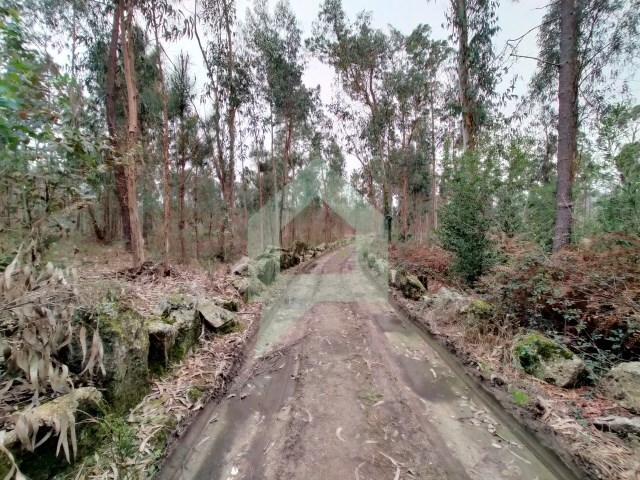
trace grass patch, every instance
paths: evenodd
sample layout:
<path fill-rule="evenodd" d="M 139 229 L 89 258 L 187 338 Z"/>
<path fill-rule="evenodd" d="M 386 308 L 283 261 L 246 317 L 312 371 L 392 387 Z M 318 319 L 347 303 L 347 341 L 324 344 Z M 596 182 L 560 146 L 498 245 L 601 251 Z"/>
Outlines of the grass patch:
<path fill-rule="evenodd" d="M 513 400 L 517 405 L 525 407 L 529 404 L 531 400 L 530 395 L 526 391 L 519 389 L 515 387 L 510 387 L 509 392 Z"/>
<path fill-rule="evenodd" d="M 377 392 L 371 387 L 370 387 L 363 392 L 362 397 L 364 400 L 370 404 L 374 404 L 378 402 L 382 396 Z"/>

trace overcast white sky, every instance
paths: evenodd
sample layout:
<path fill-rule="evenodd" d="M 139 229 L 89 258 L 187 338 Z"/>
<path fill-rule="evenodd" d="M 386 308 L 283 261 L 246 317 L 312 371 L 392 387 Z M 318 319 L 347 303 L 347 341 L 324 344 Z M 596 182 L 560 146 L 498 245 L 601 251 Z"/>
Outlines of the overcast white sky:
<path fill-rule="evenodd" d="M 420 22 L 431 26 L 433 38 L 446 40 L 449 34 L 446 26 L 445 13 L 450 0 L 342 0 L 343 7 L 350 19 L 354 19 L 359 12 L 364 11 L 372 12 L 373 25 L 386 31 L 390 25 L 404 33 L 410 33 Z M 536 57 L 538 53 L 536 42 L 537 27 L 543 17 L 548 0 L 501 0 L 498 12 L 498 22 L 501 29 L 494 40 L 494 46 L 497 53 L 502 52 L 505 47 L 507 40 L 519 37 L 532 29 L 519 43 L 518 55 Z M 330 102 L 335 92 L 334 80 L 335 75 L 332 69 L 313 58 L 309 58 L 304 80 L 308 87 L 321 86 L 321 98 L 325 104 Z M 196 87 L 201 87 L 206 81 L 206 74 L 196 39 L 185 39 L 165 46 L 167 53 L 173 61 L 181 50 L 189 54 L 193 74 L 196 78 Z M 526 93 L 527 85 L 536 68 L 536 60 L 526 59 L 516 59 L 498 89 L 499 93 L 504 92 L 514 77 L 518 77 L 514 94 L 519 95 Z M 309 37 L 322 0 L 288 0 L 297 17 L 303 32 L 303 38 Z M 247 8 L 252 4 L 254 0 L 237 0 L 238 21 L 243 22 Z M 632 94 L 636 99 L 640 98 L 640 75 L 634 71 L 634 76 L 629 83 Z M 62 64 L 68 64 L 68 52 L 53 52 L 55 60 Z M 182 0 L 182 4 L 186 11 L 193 11 L 193 0 Z M 359 164 L 353 159 L 347 158 L 347 167 L 350 171 Z M 513 100 L 506 108 L 511 111 L 517 103 Z M 268 0 L 272 8 L 277 0 Z M 198 110 L 206 108 L 199 105 Z"/>
<path fill-rule="evenodd" d="M 343 7 L 351 20 L 362 10 L 372 12 L 374 25 L 385 30 L 390 25 L 405 33 L 410 33 L 419 23 L 431 25 L 433 37 L 445 40 L 448 36 L 444 14 L 449 0 L 430 1 L 421 0 L 343 0 Z M 501 52 L 507 40 L 518 37 L 539 24 L 544 13 L 544 7 L 548 2 L 544 0 L 524 0 L 517 3 L 510 0 L 501 1 L 498 14 L 501 29 L 495 41 L 496 51 Z M 327 102 L 332 98 L 334 71 L 311 57 L 303 80 L 310 88 L 320 85 L 323 101 Z M 313 22 L 317 17 L 322 0 L 289 0 L 302 28 L 304 38 L 310 36 Z M 206 81 L 206 73 L 202 65 L 201 56 L 195 40 L 184 40 L 166 47 L 170 56 L 175 57 L 181 49 L 189 53 L 198 85 Z M 520 59 L 504 81 L 517 74 L 524 79 L 518 83 L 518 92 L 523 93 L 529 79 L 535 70 L 536 62 L 528 59 Z M 536 31 L 533 31 L 521 42 L 519 51 L 521 55 L 537 56 Z M 238 19 L 243 22 L 246 10 L 253 0 L 238 0 L 237 5 Z M 188 10 L 193 10 L 191 1 L 187 0 L 184 4 Z M 275 0 L 270 0 L 271 5 L 275 5 Z"/>
<path fill-rule="evenodd" d="M 350 19 L 354 19 L 358 13 L 364 10 L 372 13 L 374 26 L 387 30 L 390 25 L 405 33 L 410 33 L 418 24 L 423 23 L 430 25 L 433 37 L 437 39 L 447 39 L 449 33 L 446 26 L 445 12 L 450 0 L 429 1 L 425 0 L 343 0 L 343 7 Z M 501 29 L 495 40 L 495 48 L 498 53 L 502 51 L 508 39 L 519 37 L 531 29 L 539 25 L 543 16 L 548 0 L 523 0 L 517 3 L 510 0 L 503 0 L 499 8 L 498 16 Z M 335 75 L 332 69 L 313 58 L 309 58 L 304 80 L 308 87 L 321 86 L 321 97 L 324 103 L 329 103 L 334 94 L 334 83 Z M 206 80 L 206 74 L 196 40 L 186 40 L 167 46 L 167 53 L 172 57 L 176 57 L 181 50 L 188 52 L 192 66 L 192 72 L 196 78 L 196 84 L 200 87 Z M 289 0 L 303 31 L 303 38 L 310 37 L 312 29 L 312 24 L 317 17 L 322 0 Z M 528 59 L 519 59 L 505 77 L 499 90 L 505 90 L 513 76 L 519 76 L 515 94 L 525 94 L 527 84 L 536 67 L 536 61 Z M 537 57 L 536 29 L 521 41 L 518 54 Z M 244 21 L 246 9 L 252 4 L 253 0 L 237 0 L 238 20 Z M 347 158 L 347 169 L 351 170 L 359 166 L 355 159 Z M 193 11 L 193 0 L 186 0 L 183 4 L 187 10 Z M 277 1 L 269 0 L 272 7 Z"/>

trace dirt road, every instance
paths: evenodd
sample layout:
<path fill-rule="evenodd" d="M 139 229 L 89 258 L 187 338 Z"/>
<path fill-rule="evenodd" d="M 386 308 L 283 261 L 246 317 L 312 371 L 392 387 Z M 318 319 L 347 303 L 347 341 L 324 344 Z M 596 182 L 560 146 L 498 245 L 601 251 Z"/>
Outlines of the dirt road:
<path fill-rule="evenodd" d="M 393 309 L 373 282 L 358 273 L 352 246 L 327 254 L 307 266 L 303 274 L 295 275 L 281 297 L 263 318 L 254 351 L 255 355 L 248 361 L 227 398 L 205 409 L 174 449 L 159 475 L 161 479 L 233 480 L 238 479 L 362 480 L 439 479 L 570 479 L 575 477 L 518 425 L 480 392 L 453 358 Z"/>

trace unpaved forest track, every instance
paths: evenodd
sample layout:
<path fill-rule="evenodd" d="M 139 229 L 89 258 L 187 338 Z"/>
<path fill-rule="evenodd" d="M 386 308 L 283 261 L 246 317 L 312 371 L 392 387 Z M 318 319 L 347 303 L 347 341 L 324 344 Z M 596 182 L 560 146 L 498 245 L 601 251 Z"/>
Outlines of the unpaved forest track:
<path fill-rule="evenodd" d="M 474 390 L 459 368 L 451 368 L 451 361 L 387 303 L 381 291 L 367 276 L 357 272 L 353 246 L 324 255 L 293 277 L 287 289 L 262 320 L 255 348 L 256 356 L 248 361 L 227 398 L 206 408 L 175 447 L 160 473 L 159 479 L 295 479 L 306 480 L 357 479 L 492 479 L 577 479 L 554 456 L 549 455 L 505 415 L 497 420 L 486 400 Z"/>

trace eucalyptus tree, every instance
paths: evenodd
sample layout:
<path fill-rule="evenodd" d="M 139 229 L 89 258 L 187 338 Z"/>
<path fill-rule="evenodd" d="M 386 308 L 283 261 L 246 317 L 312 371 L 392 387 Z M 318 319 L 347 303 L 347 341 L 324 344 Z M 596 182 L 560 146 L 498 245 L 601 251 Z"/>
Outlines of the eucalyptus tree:
<path fill-rule="evenodd" d="M 258 87 L 268 106 L 272 117 L 272 124 L 280 126 L 279 139 L 271 137 L 271 148 L 277 142 L 281 143 L 282 163 L 280 183 L 276 177 L 275 155 L 272 155 L 272 162 L 274 185 L 274 192 L 278 184 L 282 187 L 288 184 L 290 175 L 295 167 L 292 155 L 297 129 L 305 124 L 311 112 L 313 103 L 312 91 L 303 84 L 302 76 L 306 65 L 303 57 L 301 31 L 295 15 L 286 1 L 280 1 L 275 5 L 273 14 L 269 12 L 267 1 L 259 0 L 254 3 L 253 10 L 248 12 L 246 34 L 255 73 L 254 77 L 259 83 Z M 286 199 L 283 194 L 280 198 L 279 213 L 279 224 L 282 225 Z M 282 244 L 282 228 L 279 237 Z"/>
<path fill-rule="evenodd" d="M 333 67 L 340 80 L 343 88 L 351 101 L 367 108 L 368 116 L 361 132 L 368 140 L 368 149 L 378 163 L 381 173 L 382 195 L 382 207 L 384 218 L 384 226 L 387 237 L 391 239 L 391 193 L 388 185 L 389 157 L 387 142 L 391 112 L 390 104 L 385 97 L 384 79 L 393 53 L 388 36 L 382 31 L 372 27 L 370 14 L 360 13 L 353 24 L 347 19 L 340 0 L 325 0 L 321 6 L 319 14 L 314 26 L 313 36 L 308 42 L 311 51 L 323 62 Z M 371 168 L 375 166 L 371 163 L 363 163 L 365 176 L 371 180 L 373 176 Z M 374 192 L 369 191 L 372 204 L 377 205 Z M 338 112 L 346 118 L 348 114 Z"/>
<path fill-rule="evenodd" d="M 391 30 L 390 39 L 398 46 L 393 48 L 389 71 L 385 75 L 385 93 L 392 103 L 393 109 L 389 137 L 393 140 L 390 154 L 401 171 L 395 173 L 402 185 L 399 185 L 401 202 L 400 209 L 402 230 L 406 238 L 409 224 L 409 204 L 416 208 L 430 197 L 430 223 L 434 226 L 436 219 L 436 151 L 437 147 L 436 132 L 436 115 L 441 116 L 442 91 L 444 86 L 441 77 L 451 51 L 446 41 L 436 41 L 431 38 L 431 28 L 426 25 L 419 25 L 407 36 L 395 30 Z M 415 219 L 421 219 L 426 213 L 423 209 L 412 214 Z"/>
<path fill-rule="evenodd" d="M 450 0 L 450 9 L 447 15 L 447 20 L 452 32 L 450 40 L 457 45 L 458 97 L 458 106 L 462 119 L 462 134 L 464 151 L 472 150 L 476 147 L 479 133 L 490 117 L 499 76 L 493 44 L 493 39 L 499 30 L 497 14 L 498 0 Z"/>
<path fill-rule="evenodd" d="M 616 103 L 605 108 L 599 120 L 596 146 L 603 155 L 608 169 L 614 173 L 608 182 L 611 186 L 608 192 L 600 202 L 602 211 L 600 215 L 600 220 L 605 231 L 619 231 L 630 233 L 640 234 L 640 105 L 632 105 L 625 103 Z"/>
<path fill-rule="evenodd" d="M 4 225 L 13 228 L 21 234 L 30 235 L 33 241 L 32 260 L 35 260 L 35 247 L 39 248 L 40 235 L 47 225 L 53 225 L 64 232 L 69 230 L 64 224 L 66 220 L 53 218 L 71 210 L 69 206 L 82 207 L 88 199 L 84 179 L 89 171 L 96 168 L 99 155 L 100 139 L 78 128 L 69 99 L 71 79 L 62 73 L 49 56 L 34 48 L 30 31 L 22 21 L 20 5 L 8 3 L 0 6 L 0 89 L 3 93 L 0 99 L 0 180 L 5 214 Z"/>
<path fill-rule="evenodd" d="M 577 151 L 577 139 L 579 127 L 600 111 L 615 88 L 610 88 L 636 64 L 639 50 L 637 40 L 640 23 L 640 0 L 558 0 L 549 4 L 538 34 L 539 53 L 538 70 L 531 83 L 532 97 L 548 104 L 556 93 L 558 100 L 558 140 L 556 211 L 556 219 L 553 238 L 553 248 L 556 252 L 570 242 L 571 234 L 573 201 L 572 193 L 578 158 Z"/>
<path fill-rule="evenodd" d="M 178 32 L 175 21 L 179 18 L 179 13 L 168 0 L 151 0 L 143 7 L 145 15 L 153 32 L 155 41 L 157 68 L 158 75 L 157 90 L 159 94 L 162 108 L 162 141 L 163 203 L 163 267 L 165 274 L 169 272 L 169 263 L 170 241 L 169 233 L 171 209 L 170 201 L 171 197 L 170 176 L 170 162 L 169 99 L 169 94 L 165 78 L 163 57 L 164 51 L 159 37 L 169 38 L 175 37 Z"/>
<path fill-rule="evenodd" d="M 186 248 L 185 239 L 186 217 L 185 204 L 188 151 L 191 138 L 197 128 L 197 123 L 194 118 L 192 104 L 195 83 L 189 71 L 189 56 L 181 52 L 177 60 L 177 64 L 170 78 L 170 96 L 168 104 L 168 115 L 174 123 L 176 132 L 175 149 L 176 166 L 178 175 L 178 198 L 179 220 L 178 227 L 179 231 L 180 257 L 182 262 L 186 262 Z"/>
<path fill-rule="evenodd" d="M 216 152 L 215 156 L 216 168 L 228 214 L 224 216 L 221 228 L 224 235 L 228 227 L 232 227 L 235 209 L 235 154 L 237 113 L 242 105 L 248 100 L 249 82 L 245 60 L 241 56 L 236 44 L 236 9 L 234 0 L 202 0 L 195 2 L 196 10 L 192 21 L 193 31 L 199 46 L 207 72 L 208 80 L 205 91 L 212 101 L 214 110 L 213 123 Z M 204 23 L 206 31 L 210 37 L 209 41 L 205 44 L 197 28 L 200 22 Z"/>

